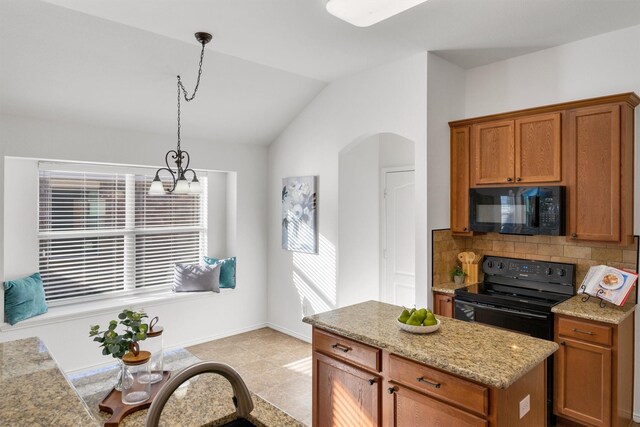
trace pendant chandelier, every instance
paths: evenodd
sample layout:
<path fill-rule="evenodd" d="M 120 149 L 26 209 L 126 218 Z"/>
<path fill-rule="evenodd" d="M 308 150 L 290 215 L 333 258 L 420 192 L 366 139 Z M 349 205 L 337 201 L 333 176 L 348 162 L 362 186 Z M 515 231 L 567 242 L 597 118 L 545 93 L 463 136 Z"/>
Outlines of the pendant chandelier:
<path fill-rule="evenodd" d="M 189 102 L 195 98 L 199 86 L 202 70 L 202 65 L 204 54 L 206 44 L 211 41 L 213 35 L 203 32 L 198 32 L 194 34 L 196 39 L 202 46 L 196 84 L 192 95 L 188 97 L 188 92 L 182 83 L 180 75 L 177 76 L 177 149 L 168 151 L 165 156 L 165 162 L 166 166 L 158 169 L 152 182 L 148 193 L 151 195 L 163 195 L 167 193 L 184 194 L 193 194 L 201 193 L 202 189 L 195 171 L 189 167 L 190 159 L 189 153 L 181 149 L 181 137 L 180 133 L 181 127 L 180 118 L 181 108 L 181 97 L 184 96 L 185 101 Z M 161 171 L 168 171 L 173 181 L 168 185 L 172 186 L 169 190 L 165 191 L 164 185 L 159 176 Z M 177 165 L 173 168 L 169 165 L 170 159 Z M 191 181 L 186 180 L 189 173 L 191 176 Z"/>

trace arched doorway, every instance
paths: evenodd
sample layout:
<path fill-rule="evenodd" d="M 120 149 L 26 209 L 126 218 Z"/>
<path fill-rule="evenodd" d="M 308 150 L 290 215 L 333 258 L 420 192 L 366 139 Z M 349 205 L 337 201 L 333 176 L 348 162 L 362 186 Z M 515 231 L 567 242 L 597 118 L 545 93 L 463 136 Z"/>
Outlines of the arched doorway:
<path fill-rule="evenodd" d="M 372 299 L 396 304 L 412 306 L 415 300 L 415 210 L 414 179 L 415 149 L 412 141 L 394 133 L 380 133 L 358 139 L 339 152 L 339 226 L 338 253 L 338 304 L 342 306 Z"/>

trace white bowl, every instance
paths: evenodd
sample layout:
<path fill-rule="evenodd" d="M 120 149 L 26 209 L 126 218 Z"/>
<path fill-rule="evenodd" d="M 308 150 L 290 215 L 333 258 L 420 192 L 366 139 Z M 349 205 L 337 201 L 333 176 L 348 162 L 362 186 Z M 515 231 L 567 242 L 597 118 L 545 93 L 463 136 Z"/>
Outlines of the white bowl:
<path fill-rule="evenodd" d="M 416 334 L 426 334 L 431 333 L 436 331 L 440 328 L 441 322 L 440 320 L 436 318 L 437 324 L 430 326 L 420 326 L 408 325 L 403 323 L 396 319 L 396 322 L 399 328 L 405 331 Z"/>

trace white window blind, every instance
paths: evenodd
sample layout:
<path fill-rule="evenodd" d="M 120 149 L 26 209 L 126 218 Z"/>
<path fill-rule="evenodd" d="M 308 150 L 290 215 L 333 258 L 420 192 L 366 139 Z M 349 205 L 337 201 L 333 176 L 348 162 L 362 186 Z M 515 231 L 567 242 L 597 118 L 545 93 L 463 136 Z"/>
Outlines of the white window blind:
<path fill-rule="evenodd" d="M 175 263 L 197 263 L 206 252 L 207 234 L 207 177 L 200 177 L 203 194 L 150 196 L 146 193 L 155 172 L 132 169 L 131 173 L 122 172 L 121 166 L 116 173 L 81 171 L 77 164 L 65 171 L 63 165 L 58 165 L 59 169 L 50 166 L 40 169 L 39 220 L 39 263 L 47 301 L 60 301 L 74 298 L 95 299 L 111 296 L 115 293 L 130 293 L 171 286 Z"/>

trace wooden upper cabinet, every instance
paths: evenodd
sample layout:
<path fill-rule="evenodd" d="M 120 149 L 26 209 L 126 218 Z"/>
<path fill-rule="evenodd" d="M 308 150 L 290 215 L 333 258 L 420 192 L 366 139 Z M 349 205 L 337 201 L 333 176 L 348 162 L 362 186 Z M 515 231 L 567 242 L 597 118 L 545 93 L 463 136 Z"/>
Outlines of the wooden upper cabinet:
<path fill-rule="evenodd" d="M 450 222 L 452 232 L 458 234 L 470 234 L 469 229 L 469 154 L 470 150 L 469 143 L 469 127 L 451 128 L 451 136 L 450 169 L 451 173 L 450 180 L 451 185 L 450 204 Z"/>
<path fill-rule="evenodd" d="M 525 117 L 515 120 L 515 181 L 523 183 L 557 182 L 561 180 L 561 113 L 552 113 Z"/>
<path fill-rule="evenodd" d="M 620 104 L 582 108 L 569 111 L 569 136 L 571 175 L 570 180 L 569 226 L 568 231 L 570 237 L 574 239 L 595 241 L 616 242 L 621 241 L 621 161 Z"/>
<path fill-rule="evenodd" d="M 472 134 L 471 143 L 473 160 L 471 170 L 473 176 L 472 180 L 475 185 L 492 184 L 504 184 L 514 181 L 514 120 L 498 121 L 481 123 L 472 126 Z"/>

